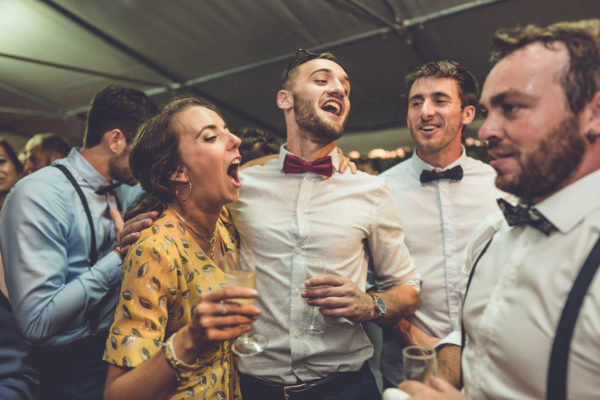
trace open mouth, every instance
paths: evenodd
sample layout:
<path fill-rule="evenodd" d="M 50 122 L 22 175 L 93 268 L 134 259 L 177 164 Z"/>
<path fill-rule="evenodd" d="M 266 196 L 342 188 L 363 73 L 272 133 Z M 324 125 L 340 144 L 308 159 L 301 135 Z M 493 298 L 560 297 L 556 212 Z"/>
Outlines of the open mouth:
<path fill-rule="evenodd" d="M 238 174 L 240 162 L 239 158 L 235 158 L 227 170 L 227 174 L 235 187 L 237 188 L 241 187 L 241 182 L 239 178 L 239 174 Z"/>
<path fill-rule="evenodd" d="M 420 127 L 420 130 L 426 133 L 430 133 L 434 131 L 434 130 L 438 128 L 438 126 L 436 125 L 431 124 L 427 124 Z"/>
<path fill-rule="evenodd" d="M 321 107 L 321 109 L 336 116 L 340 116 L 343 110 L 343 109 L 342 105 L 338 102 L 334 100 L 326 100 Z"/>

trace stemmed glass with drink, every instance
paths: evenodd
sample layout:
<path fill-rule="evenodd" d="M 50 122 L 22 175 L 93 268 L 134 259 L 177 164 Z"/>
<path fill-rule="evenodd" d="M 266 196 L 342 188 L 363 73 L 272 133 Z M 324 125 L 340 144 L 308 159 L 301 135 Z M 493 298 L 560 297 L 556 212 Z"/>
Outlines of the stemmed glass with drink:
<path fill-rule="evenodd" d="M 309 316 L 308 323 L 304 326 L 303 331 L 304 333 L 312 335 L 319 335 L 324 333 L 323 323 L 323 319 L 320 315 L 319 306 L 309 306 Z M 313 271 L 312 277 L 319 276 L 325 274 L 322 267 L 317 269 L 320 271 Z M 317 289 L 327 287 L 327 285 L 322 285 L 318 286 L 311 286 L 310 289 Z"/>
<path fill-rule="evenodd" d="M 238 254 L 228 251 L 224 256 L 224 269 L 227 286 L 235 286 L 256 289 L 256 269 L 255 260 L 252 252 L 248 250 L 243 253 Z M 263 351 L 268 343 L 268 339 L 263 335 L 254 333 L 251 331 L 243 334 L 234 340 L 232 344 L 232 351 L 239 356 L 249 356 L 257 354 Z M 233 299 L 239 303 L 245 303 L 252 304 L 254 299 L 248 298 Z"/>

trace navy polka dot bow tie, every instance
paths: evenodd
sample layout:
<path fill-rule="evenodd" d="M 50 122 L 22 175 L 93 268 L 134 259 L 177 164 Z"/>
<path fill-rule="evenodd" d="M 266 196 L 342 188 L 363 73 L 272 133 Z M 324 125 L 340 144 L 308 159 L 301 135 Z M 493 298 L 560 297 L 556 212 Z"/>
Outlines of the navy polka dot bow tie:
<path fill-rule="evenodd" d="M 437 180 L 442 179 L 448 179 L 458 181 L 463 178 L 463 168 L 459 165 L 449 169 L 438 172 L 435 170 L 424 170 L 421 172 L 420 179 L 421 183 L 426 183 Z"/>
<path fill-rule="evenodd" d="M 515 206 L 512 205 L 503 199 L 497 199 L 497 202 L 507 222 L 510 226 L 514 226 L 529 225 L 541 231 L 547 236 L 548 236 L 558 229 L 549 221 L 536 209 L 532 206 L 524 206 L 519 204 Z"/>
<path fill-rule="evenodd" d="M 312 161 L 305 161 L 300 158 L 290 154 L 286 154 L 284 161 L 283 170 L 286 173 L 296 173 L 313 172 L 330 178 L 333 172 L 333 168 L 331 156 L 326 156 L 318 158 Z"/>

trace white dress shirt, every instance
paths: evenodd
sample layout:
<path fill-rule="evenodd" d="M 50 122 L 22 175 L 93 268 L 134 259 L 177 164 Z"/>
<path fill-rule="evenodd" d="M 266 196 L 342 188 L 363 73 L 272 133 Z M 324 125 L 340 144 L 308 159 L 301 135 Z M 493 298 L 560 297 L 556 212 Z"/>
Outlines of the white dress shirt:
<path fill-rule="evenodd" d="M 467 345 L 463 352 L 463 367 L 465 390 L 468 397 L 474 399 L 541 399 L 546 397 L 546 378 L 551 350 L 559 318 L 576 276 L 599 236 L 600 228 L 600 203 L 598 199 L 600 184 L 600 170 L 571 184 L 535 206 L 559 230 L 548 237 L 533 227 L 509 227 L 500 212 L 492 215 L 477 230 L 467 249 L 464 283 L 477 257 L 491 236 L 493 240 L 477 266 L 466 298 L 463 316 L 467 338 Z M 567 387 L 569 399 L 598 399 L 600 395 L 600 274 L 596 274 L 584 301 L 574 332 L 569 359 Z"/>
<path fill-rule="evenodd" d="M 397 205 L 406 235 L 405 241 L 419 273 L 422 277 L 419 308 L 410 321 L 430 336 L 442 337 L 457 329 L 460 307 L 459 301 L 460 271 L 464 261 L 464 251 L 474 229 L 490 214 L 498 210 L 496 199 L 506 195 L 493 185 L 496 174 L 492 167 L 480 161 L 467 156 L 463 146 L 461 157 L 443 170 L 460 165 L 463 170 L 463 178 L 459 181 L 443 179 L 422 184 L 420 178 L 421 171 L 435 169 L 416 154 L 380 175 L 386 182 Z M 382 363 L 383 374 L 390 383 L 396 385 L 402 381 L 402 345 L 393 332 L 386 332 Z"/>
<path fill-rule="evenodd" d="M 257 288 L 260 294 L 255 304 L 263 311 L 253 328 L 268 337 L 269 343 L 265 351 L 256 356 L 240 358 L 239 367 L 242 372 L 270 381 L 292 384 L 298 379 L 306 381 L 329 375 L 336 372 L 357 371 L 372 354 L 373 348 L 361 325 L 342 318 L 325 317 L 318 313 L 318 318 L 324 329 L 324 334 L 314 335 L 303 333 L 303 327 L 307 324 L 311 309 L 300 295 L 306 279 L 314 275 L 335 274 L 351 278 L 361 289 L 365 290 L 368 264 L 372 264 L 375 274 L 375 284 L 385 288 L 401 284 L 410 284 L 418 289 L 418 279 L 413 262 L 404 243 L 404 236 L 395 205 L 382 179 L 362 173 L 352 174 L 348 171 L 343 174 L 336 172 L 339 164 L 337 149 L 330 152 L 335 170 L 329 179 L 313 173 L 285 174 L 281 170 L 287 150 L 282 146 L 279 158 L 269 161 L 263 166 L 254 166 L 241 172 L 242 186 L 239 200 L 229 208 L 241 240 L 242 252 L 248 247 L 255 252 L 257 271 Z"/>

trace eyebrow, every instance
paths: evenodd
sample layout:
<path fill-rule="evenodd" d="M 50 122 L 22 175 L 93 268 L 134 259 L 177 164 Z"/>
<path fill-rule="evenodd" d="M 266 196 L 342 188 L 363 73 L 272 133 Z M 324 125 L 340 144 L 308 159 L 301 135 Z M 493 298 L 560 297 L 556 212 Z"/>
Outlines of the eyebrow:
<path fill-rule="evenodd" d="M 498 94 L 497 94 L 490 98 L 490 106 L 497 106 L 505 102 L 507 98 L 514 97 L 518 98 L 521 101 L 525 100 L 526 101 L 532 101 L 530 102 L 536 101 L 535 97 L 517 90 L 515 89 L 510 89 L 506 91 Z M 485 107 L 480 101 L 479 106 L 481 107 Z"/>
<path fill-rule="evenodd" d="M 443 92 L 433 92 L 431 95 L 431 97 L 442 97 L 451 98 L 450 94 Z M 409 98 L 409 102 L 415 99 L 424 99 L 424 96 L 421 94 L 415 94 Z"/>

